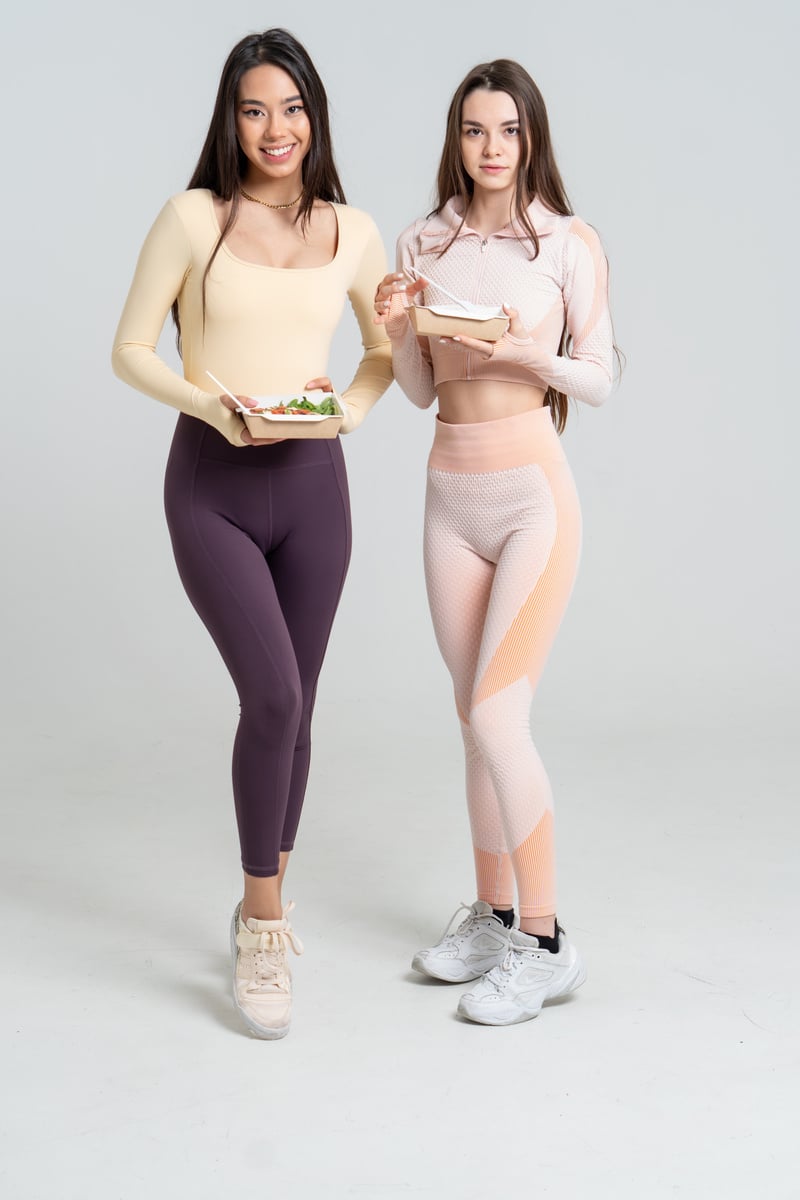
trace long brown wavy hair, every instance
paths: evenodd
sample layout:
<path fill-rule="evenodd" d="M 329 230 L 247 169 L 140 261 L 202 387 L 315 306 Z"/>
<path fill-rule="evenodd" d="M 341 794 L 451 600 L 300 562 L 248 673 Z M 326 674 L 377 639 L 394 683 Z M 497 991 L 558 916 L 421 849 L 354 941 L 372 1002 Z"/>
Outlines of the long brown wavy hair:
<path fill-rule="evenodd" d="M 187 188 L 192 189 L 206 188 L 222 199 L 232 202 L 229 214 L 204 271 L 203 282 L 203 314 L 205 319 L 205 289 L 209 272 L 223 241 L 235 222 L 241 202 L 240 187 L 247 168 L 247 161 L 239 144 L 236 131 L 236 108 L 239 84 L 243 74 L 255 67 L 267 64 L 279 67 L 291 76 L 302 99 L 311 127 L 310 147 L 302 163 L 303 195 L 295 218 L 304 231 L 316 200 L 346 204 L 345 196 L 335 164 L 331 137 L 327 95 L 321 79 L 306 49 L 292 34 L 282 28 L 272 28 L 260 33 L 246 36 L 233 47 L 223 67 L 214 109 L 205 142 Z M 172 307 L 180 349 L 180 324 L 177 300 Z"/>
<path fill-rule="evenodd" d="M 444 144 L 436 180 L 436 206 L 431 215 L 440 213 L 448 201 L 455 197 L 461 200 L 462 221 L 441 254 L 448 250 L 463 224 L 474 189 L 474 182 L 465 169 L 461 153 L 462 111 L 465 98 L 478 89 L 507 93 L 515 101 L 520 121 L 520 154 L 514 198 L 514 219 L 532 245 L 532 260 L 539 254 L 539 239 L 526 210 L 535 197 L 556 214 L 573 215 L 555 159 L 545 103 L 540 91 L 528 72 L 518 63 L 509 59 L 499 59 L 473 67 L 457 88 L 448 110 Z M 545 403 L 551 408 L 555 426 L 559 434 L 564 431 L 568 410 L 568 397 L 551 386 L 546 390 Z M 568 357 L 571 341 L 564 328 L 557 353 Z"/>

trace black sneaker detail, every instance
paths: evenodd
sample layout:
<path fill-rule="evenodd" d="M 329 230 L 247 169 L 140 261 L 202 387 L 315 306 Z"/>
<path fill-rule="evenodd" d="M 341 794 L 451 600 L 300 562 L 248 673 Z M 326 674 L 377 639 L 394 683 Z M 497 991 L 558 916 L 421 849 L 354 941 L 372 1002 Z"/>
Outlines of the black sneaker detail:
<path fill-rule="evenodd" d="M 545 949 L 551 953 L 558 953 L 559 947 L 559 942 L 558 935 L 551 937 L 547 937 L 540 935 L 536 935 L 540 948 Z"/>
<path fill-rule="evenodd" d="M 514 909 L 502 910 L 493 908 L 492 911 L 494 916 L 503 924 L 505 928 L 509 929 L 513 927 L 514 917 L 515 916 Z"/>
<path fill-rule="evenodd" d="M 556 922 L 555 935 L 550 937 L 538 934 L 528 934 L 523 931 L 519 931 L 525 938 L 529 938 L 538 948 L 546 950 L 551 953 L 558 953 L 559 949 L 559 935 L 564 932 Z"/>

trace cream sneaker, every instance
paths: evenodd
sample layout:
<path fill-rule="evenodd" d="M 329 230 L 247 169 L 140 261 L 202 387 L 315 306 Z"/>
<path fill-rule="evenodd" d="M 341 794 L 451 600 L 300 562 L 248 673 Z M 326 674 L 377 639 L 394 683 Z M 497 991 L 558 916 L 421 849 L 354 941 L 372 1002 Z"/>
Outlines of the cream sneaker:
<path fill-rule="evenodd" d="M 291 1011 L 291 975 L 286 953 L 289 947 L 298 955 L 303 952 L 302 944 L 293 931 L 287 918 L 294 905 L 292 901 L 284 908 L 282 920 L 259 920 L 252 918 L 243 923 L 240 917 L 242 905 L 240 901 L 234 912 L 231 927 L 231 949 L 233 961 L 233 992 L 234 1004 L 251 1033 L 262 1039 L 276 1039 L 284 1037 L 289 1032 Z"/>

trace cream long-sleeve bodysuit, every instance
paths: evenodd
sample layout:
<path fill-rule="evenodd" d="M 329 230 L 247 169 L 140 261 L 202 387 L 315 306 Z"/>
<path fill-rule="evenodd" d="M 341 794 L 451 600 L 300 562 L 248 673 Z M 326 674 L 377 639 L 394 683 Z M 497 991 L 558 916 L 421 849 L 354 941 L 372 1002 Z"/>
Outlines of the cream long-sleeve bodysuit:
<path fill-rule="evenodd" d="M 392 381 L 391 350 L 385 331 L 373 323 L 375 287 L 386 271 L 385 255 L 378 229 L 366 212 L 334 203 L 339 233 L 334 259 L 322 267 L 294 269 L 273 268 L 238 259 L 223 242 L 207 277 L 205 320 L 202 305 L 203 275 L 220 233 L 211 191 L 195 189 L 173 196 L 162 209 L 145 240 L 115 338 L 112 363 L 116 374 L 136 389 L 213 426 L 233 445 L 241 445 L 242 418 L 225 408 L 209 384 L 208 369 L 234 393 L 251 396 L 285 394 L 302 390 L 308 380 L 326 375 L 331 341 L 348 295 L 360 328 L 364 352 L 353 380 L 342 393 L 347 409 L 341 432 L 352 431 Z M 184 375 L 183 379 L 156 354 L 157 342 L 174 300 L 179 304 Z"/>

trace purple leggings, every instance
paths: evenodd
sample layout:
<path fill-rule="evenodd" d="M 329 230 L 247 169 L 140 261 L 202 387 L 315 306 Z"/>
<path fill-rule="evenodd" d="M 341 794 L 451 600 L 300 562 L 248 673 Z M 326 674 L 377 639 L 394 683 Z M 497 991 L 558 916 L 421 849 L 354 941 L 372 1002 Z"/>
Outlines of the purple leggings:
<path fill-rule="evenodd" d="M 233 750 L 233 787 L 244 871 L 258 877 L 278 874 L 279 852 L 292 850 L 301 812 L 310 762 L 310 725 L 317 682 L 349 562 L 351 539 L 349 502 L 345 466 L 339 440 L 287 440 L 272 446 L 236 448 L 209 426 L 191 416 L 179 416 L 165 477 L 165 510 L 178 571 L 189 598 L 217 646 L 236 686 L 240 702 L 240 719 Z"/>

